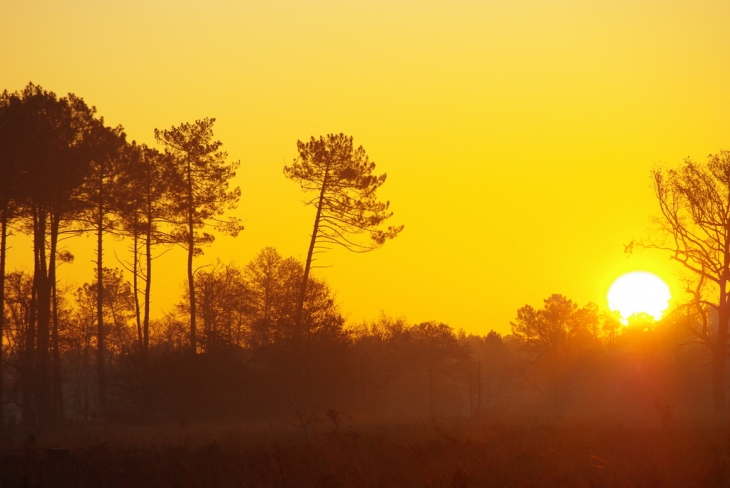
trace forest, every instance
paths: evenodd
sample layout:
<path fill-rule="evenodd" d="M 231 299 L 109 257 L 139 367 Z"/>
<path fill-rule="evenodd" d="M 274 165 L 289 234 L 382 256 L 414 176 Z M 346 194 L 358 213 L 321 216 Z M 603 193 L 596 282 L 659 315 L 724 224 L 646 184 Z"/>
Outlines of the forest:
<path fill-rule="evenodd" d="M 374 250 L 398 236 L 405 226 L 385 224 L 393 216 L 388 203 L 378 200 L 377 189 L 387 180 L 350 137 L 338 133 L 298 142 L 298 158 L 282 172 L 305 192 L 316 216 L 305 262 L 266 246 L 247 264 L 219 261 L 207 266 L 196 265 L 217 234 L 240 235 L 244 225 L 229 214 L 238 204 L 240 190 L 231 186 L 240 162 L 230 160 L 213 133 L 215 119 L 208 118 L 153 132 L 158 148 L 128 140 L 121 126 L 111 127 L 81 98 L 72 94 L 62 97 L 31 83 L 20 92 L 3 92 L 0 102 L 0 428 L 3 438 L 28 443 L 48 432 L 92 426 L 163 426 L 183 430 L 207 424 L 288 426 L 308 441 L 325 431 L 339 435 L 337 442 L 356 442 L 355 424 L 426 422 L 447 439 L 465 423 L 524 416 L 641 419 L 668 433 L 679 419 L 709 417 L 717 407 L 718 348 L 722 349 L 722 396 L 724 403 L 726 342 L 699 283 L 694 302 L 659 321 L 644 313 L 624 319 L 592 303 L 580 304 L 558 293 L 516 310 L 510 334 L 496 333 L 496 323 L 482 336 L 436 321 L 418 323 L 383 313 L 377 320 L 355 323 L 346 320 L 324 273 L 311 273 L 316 254 L 338 244 L 356 253 Z M 155 257 L 174 245 L 186 250 L 187 281 L 176 306 L 160 317 L 150 316 Z M 96 239 L 95 280 L 72 287 L 57 280 L 57 268 L 74 260 L 73 248 L 59 243 L 85 233 Z M 12 248 L 12 252 L 33 255 L 33 269 L 5 269 L 13 238 L 21 233 L 32 237 L 32 249 Z M 104 251 L 109 239 L 123 239 L 130 249 L 125 266 L 112 266 Z M 449 474 L 452 486 L 468 486 L 468 467 Z M 284 479 L 260 481 L 259 486 L 292 486 Z M 718 466 L 708 476 L 725 480 Z M 302 450 L 289 453 L 301 463 Z"/>

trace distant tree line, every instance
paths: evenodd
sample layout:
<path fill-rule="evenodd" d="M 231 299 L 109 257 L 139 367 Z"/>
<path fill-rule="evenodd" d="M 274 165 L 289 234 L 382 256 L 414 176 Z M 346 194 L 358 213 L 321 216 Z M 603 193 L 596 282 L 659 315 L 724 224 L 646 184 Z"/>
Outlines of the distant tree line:
<path fill-rule="evenodd" d="M 0 311 L 0 364 L 12 367 L 0 369 L 0 390 L 3 394 L 0 426 L 5 422 L 6 391 L 11 391 L 10 403 L 20 409 L 23 424 L 47 426 L 67 418 L 70 393 L 78 406 L 83 404 L 84 417 L 111 418 L 110 390 L 117 383 L 121 359 L 134 357 L 144 379 L 152 373 L 150 349 L 158 340 L 150 314 L 153 261 L 158 247 L 176 245 L 186 250 L 188 287 L 182 304 L 162 322 L 168 350 L 212 354 L 222 348 L 251 346 L 255 338 L 263 345 L 283 338 L 296 339 L 294 358 L 312 331 L 336 329 L 343 324 L 325 285 L 308 276 L 316 252 L 323 251 L 322 241 L 360 251 L 373 250 L 398 234 L 403 226 L 379 230 L 380 224 L 391 216 L 387 203 L 376 200 L 376 191 L 387 176 L 372 174 L 375 167 L 361 147 L 354 147 L 351 137 L 332 134 L 299 146 L 299 156 L 285 172 L 288 176 L 319 195 L 311 202 L 317 209 L 313 234 L 304 270 L 295 261 L 282 259 L 272 248 L 261 252 L 264 298 L 256 295 L 255 279 L 235 267 L 219 264 L 209 272 L 195 273 L 194 260 L 214 238 L 213 230 L 236 236 L 243 228 L 239 220 L 225 214 L 239 203 L 240 189 L 229 187 L 239 163 L 230 161 L 213 134 L 214 119 L 208 118 L 153 132 L 162 151 L 128 140 L 121 126 L 109 127 L 83 99 L 72 94 L 62 98 L 31 83 L 21 91 L 0 95 Z M 96 236 L 95 280 L 74 292 L 61 290 L 55 273 L 59 265 L 73 260 L 73 255 L 58 244 L 62 239 L 90 232 Z M 13 231 L 33 235 L 33 271 L 29 276 L 20 271 L 6 272 L 7 239 Z M 104 242 L 107 235 L 129 238 L 131 259 L 127 267 L 133 279 L 128 283 L 123 272 L 104 266 Z M 261 301 L 264 313 L 250 324 L 256 300 Z M 75 364 L 73 385 L 68 375 L 69 364 Z M 75 352 L 75 362 L 68 362 L 71 351 Z M 119 389 L 111 396 L 117 405 Z M 365 233 L 371 242 L 359 240 Z"/>
<path fill-rule="evenodd" d="M 646 315 L 631 317 L 627 325 L 592 303 L 581 307 L 563 295 L 552 295 L 538 308 L 528 304 L 518 310 L 509 334 L 470 335 L 439 322 L 414 323 L 384 315 L 372 322 L 347 323 L 327 282 L 312 274 L 317 255 L 336 244 L 356 253 L 374 250 L 403 231 L 403 225 L 383 227 L 393 213 L 375 194 L 386 178 L 351 137 L 336 133 L 298 144 L 298 156 L 283 172 L 310 194 L 315 217 L 305 261 L 282 256 L 272 247 L 263 248 L 248 264 L 220 262 L 195 270 L 194 261 L 214 239 L 214 230 L 236 236 L 244 227 L 227 212 L 236 208 L 241 191 L 231 186 L 239 163 L 230 161 L 213 134 L 214 119 L 204 119 L 153 132 L 161 150 L 128 140 L 121 126 L 112 127 L 78 96 L 60 97 L 31 84 L 21 91 L 0 95 L 0 319 L 0 428 L 18 421 L 29 428 L 103 420 L 183 421 L 237 419 L 293 418 L 305 431 L 325 414 L 337 419 L 343 413 L 397 417 L 477 414 L 494 409 L 529 409 L 566 414 L 580 408 L 604 409 L 684 402 L 686 408 L 704 408 L 705 390 L 711 389 L 718 400 L 719 350 L 725 351 L 727 337 L 713 315 L 705 284 L 713 277 L 707 270 L 689 303 L 658 323 Z M 177 245 L 186 251 L 187 285 L 175 308 L 160 318 L 150 316 L 153 261 L 163 248 Z M 88 232 L 96 238 L 95 278 L 75 289 L 58 282 L 56 268 L 74 259 L 61 240 Z M 33 270 L 5 270 L 9 236 L 16 231 L 32 236 Z M 107 236 L 124 237 L 131 253 L 123 271 L 104 264 L 104 246 Z M 657 192 L 666 199 L 665 180 L 657 177 Z M 690 241 L 679 260 L 693 258 Z"/>

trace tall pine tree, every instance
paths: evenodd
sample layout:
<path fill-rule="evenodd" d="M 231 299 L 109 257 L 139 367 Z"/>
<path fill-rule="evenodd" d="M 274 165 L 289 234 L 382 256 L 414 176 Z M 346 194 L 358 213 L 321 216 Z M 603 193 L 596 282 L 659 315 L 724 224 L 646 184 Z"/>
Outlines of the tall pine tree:
<path fill-rule="evenodd" d="M 192 123 L 184 123 L 166 130 L 155 129 L 155 136 L 158 142 L 164 146 L 166 155 L 171 158 L 171 167 L 173 171 L 170 180 L 172 190 L 170 208 L 176 218 L 173 238 L 187 250 L 187 273 L 190 302 L 190 346 L 194 355 L 197 351 L 197 337 L 195 291 L 193 262 L 195 256 L 202 254 L 202 245 L 212 243 L 215 237 L 204 229 L 211 227 L 235 236 L 244 228 L 237 218 L 222 218 L 225 212 L 236 208 L 240 195 L 240 187 L 230 189 L 230 182 L 235 176 L 239 161 L 227 163 L 227 153 L 221 150 L 222 142 L 213 139 L 214 118 L 206 118 Z"/>

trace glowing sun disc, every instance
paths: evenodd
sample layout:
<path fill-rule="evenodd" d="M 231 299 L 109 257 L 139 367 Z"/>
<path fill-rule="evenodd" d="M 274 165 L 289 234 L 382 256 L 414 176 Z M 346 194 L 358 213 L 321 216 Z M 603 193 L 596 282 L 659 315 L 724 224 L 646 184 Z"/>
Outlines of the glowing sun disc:
<path fill-rule="evenodd" d="M 671 296 L 668 285 L 659 277 L 651 273 L 643 271 L 637 271 L 624 274 L 615 280 L 610 287 L 607 295 L 609 308 L 619 312 L 624 320 L 636 313 L 646 313 L 659 320 L 664 312 L 668 307 Z"/>

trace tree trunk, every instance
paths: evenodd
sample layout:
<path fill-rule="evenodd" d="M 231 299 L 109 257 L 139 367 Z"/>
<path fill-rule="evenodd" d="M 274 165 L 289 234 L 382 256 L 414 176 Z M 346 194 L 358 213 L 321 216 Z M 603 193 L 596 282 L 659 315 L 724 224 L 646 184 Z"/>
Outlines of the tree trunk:
<path fill-rule="evenodd" d="M 63 420 L 65 416 L 62 385 L 63 385 L 61 366 L 59 338 L 58 323 L 58 312 L 57 285 L 54 279 L 52 286 L 53 316 L 52 335 L 52 370 L 53 376 L 52 381 L 54 409 L 54 417 Z"/>
<path fill-rule="evenodd" d="M 103 221 L 104 214 L 103 203 L 103 171 L 100 171 L 99 201 L 97 211 L 97 372 L 99 387 L 99 407 L 102 418 L 105 418 L 107 414 L 107 402 L 105 356 L 105 335 L 103 315 Z"/>
<path fill-rule="evenodd" d="M 36 365 L 35 358 L 35 333 L 37 317 L 37 308 L 38 304 L 37 295 L 37 287 L 36 283 L 39 277 L 37 272 L 38 266 L 37 250 L 34 247 L 34 270 L 33 285 L 31 289 L 31 296 L 30 311 L 27 326 L 25 333 L 25 345 L 23 353 L 24 360 L 22 366 L 22 422 L 25 427 L 35 427 L 36 420 L 35 409 L 34 382 Z"/>
<path fill-rule="evenodd" d="M 138 337 L 138 346 L 141 352 L 143 348 L 143 337 L 140 306 L 139 299 L 139 288 L 138 284 L 139 266 L 139 251 L 138 247 L 139 235 L 137 227 L 138 222 L 136 222 L 138 220 L 135 216 L 135 227 L 133 231 L 133 288 L 134 298 L 135 314 Z"/>
<path fill-rule="evenodd" d="M 194 355 L 197 351 L 197 338 L 196 315 L 196 305 L 193 268 L 193 247 L 192 236 L 188 243 L 188 267 L 187 265 L 190 302 L 191 344 L 191 350 Z"/>
<path fill-rule="evenodd" d="M 37 249 L 37 267 L 38 280 L 36 281 L 38 306 L 37 311 L 38 323 L 37 340 L 36 398 L 38 419 L 40 426 L 47 426 L 52 416 L 50 363 L 49 359 L 51 300 L 51 291 L 46 252 L 46 231 L 48 219 L 48 213 L 42 208 L 38 213 L 35 241 L 35 245 Z"/>
<path fill-rule="evenodd" d="M 3 345 L 5 322 L 5 278 L 6 256 L 7 223 L 8 219 L 8 208 L 6 204 L 0 215 L 0 309 L 0 433 L 4 432 L 5 422 L 4 402 L 3 359 Z"/>
<path fill-rule="evenodd" d="M 716 347 L 712 355 L 712 384 L 713 404 L 715 413 L 720 414 L 724 413 L 726 411 L 725 378 L 725 360 L 726 354 L 725 347 Z"/>
<path fill-rule="evenodd" d="M 196 307 L 193 266 L 194 250 L 194 208 L 192 172 L 190 157 L 188 156 L 187 176 L 188 208 L 188 240 L 187 244 L 188 250 L 188 277 L 190 304 L 191 350 L 193 355 L 197 353 Z"/>
<path fill-rule="evenodd" d="M 313 229 L 305 265 L 297 306 L 295 322 L 295 333 L 298 337 L 301 333 L 302 318 L 304 302 L 306 298 L 306 293 L 311 264 L 318 234 L 323 202 L 326 189 L 327 189 L 329 164 L 327 164 L 319 197 Z"/>
<path fill-rule="evenodd" d="M 728 321 L 730 318 L 730 308 L 727 303 L 728 298 L 725 293 L 721 293 L 721 307 L 718 313 L 718 329 L 717 338 L 714 349 L 712 351 L 712 393 L 714 410 L 716 414 L 723 414 L 727 411 L 726 392 L 726 365 L 728 334 Z"/>
<path fill-rule="evenodd" d="M 150 314 L 150 306 L 151 288 L 152 274 L 151 237 L 151 223 L 150 216 L 148 213 L 148 219 L 146 239 L 145 245 L 146 271 L 145 296 L 144 303 L 144 323 L 143 340 L 144 340 L 143 349 L 146 357 L 149 347 L 149 336 Z"/>
<path fill-rule="evenodd" d="M 64 415 L 64 409 L 62 389 L 61 364 L 59 344 L 58 325 L 58 311 L 57 288 L 56 270 L 57 266 L 57 250 L 60 222 L 60 216 L 53 214 L 51 222 L 51 244 L 49 264 L 49 280 L 51 288 L 52 310 L 52 386 L 53 418 L 63 419 Z"/>

